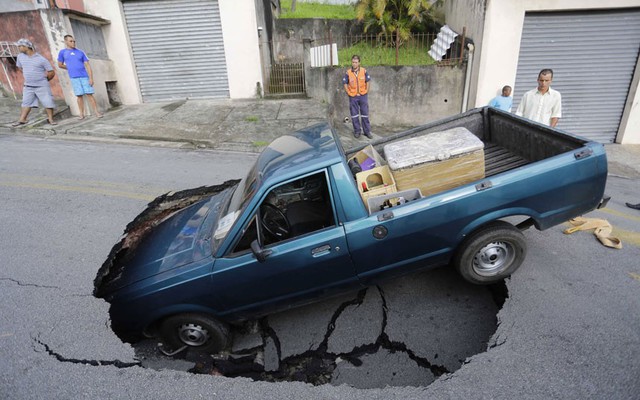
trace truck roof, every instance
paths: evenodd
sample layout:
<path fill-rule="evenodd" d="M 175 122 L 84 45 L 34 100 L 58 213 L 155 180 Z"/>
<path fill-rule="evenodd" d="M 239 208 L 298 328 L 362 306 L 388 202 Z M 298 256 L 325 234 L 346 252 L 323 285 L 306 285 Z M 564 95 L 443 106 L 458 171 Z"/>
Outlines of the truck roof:
<path fill-rule="evenodd" d="M 340 162 L 343 158 L 342 150 L 329 124 L 325 122 L 310 126 L 292 133 L 281 136 L 275 140 L 259 155 L 256 166 L 261 175 L 260 179 L 265 181 L 275 176 L 280 180 L 286 179 L 290 176 L 296 176 Z"/>

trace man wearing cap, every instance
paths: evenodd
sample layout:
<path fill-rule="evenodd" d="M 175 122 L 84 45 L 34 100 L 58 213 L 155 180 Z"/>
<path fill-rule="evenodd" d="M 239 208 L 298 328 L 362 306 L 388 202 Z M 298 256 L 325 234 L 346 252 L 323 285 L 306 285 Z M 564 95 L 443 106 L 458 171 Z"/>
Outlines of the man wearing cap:
<path fill-rule="evenodd" d="M 74 93 L 77 97 L 77 102 L 79 109 L 79 119 L 84 119 L 84 96 L 86 95 L 94 110 L 96 118 L 101 118 L 96 101 L 93 95 L 95 92 L 93 86 L 93 77 L 92 70 L 89 64 L 89 60 L 85 53 L 75 47 L 76 42 L 72 35 L 65 35 L 64 37 L 66 48 L 60 51 L 58 57 L 58 64 L 59 68 L 68 70 Z"/>
<path fill-rule="evenodd" d="M 29 40 L 22 38 L 15 44 L 18 46 L 20 53 L 17 58 L 16 65 L 23 73 L 24 81 L 23 98 L 20 119 L 11 126 L 17 126 L 26 124 L 31 108 L 38 107 L 39 101 L 45 107 L 49 124 L 57 125 L 53 118 L 53 111 L 55 106 L 49 82 L 55 76 L 55 72 L 50 62 L 34 50 L 34 46 Z"/>

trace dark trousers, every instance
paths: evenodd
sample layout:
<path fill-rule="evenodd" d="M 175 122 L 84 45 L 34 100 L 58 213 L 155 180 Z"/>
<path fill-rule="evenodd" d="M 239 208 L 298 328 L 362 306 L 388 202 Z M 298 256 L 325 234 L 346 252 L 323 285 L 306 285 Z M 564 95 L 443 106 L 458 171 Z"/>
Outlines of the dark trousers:
<path fill-rule="evenodd" d="M 350 97 L 349 100 L 350 111 L 352 123 L 353 123 L 354 133 L 359 135 L 361 131 L 361 123 L 360 119 L 362 119 L 362 129 L 365 134 L 369 134 L 370 132 L 369 112 L 368 99 L 366 93 L 365 95 Z"/>

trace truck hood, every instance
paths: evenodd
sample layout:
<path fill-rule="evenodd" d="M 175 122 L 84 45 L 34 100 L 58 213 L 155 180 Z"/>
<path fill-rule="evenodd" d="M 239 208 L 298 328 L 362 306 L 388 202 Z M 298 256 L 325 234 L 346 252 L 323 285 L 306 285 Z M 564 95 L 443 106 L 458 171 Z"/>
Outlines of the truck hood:
<path fill-rule="evenodd" d="M 158 274 L 202 259 L 212 255 L 211 237 L 220 213 L 220 209 L 232 188 L 238 181 L 227 181 L 222 185 L 201 188 L 164 195 L 151 202 L 147 209 L 128 225 L 122 240 L 114 246 L 109 256 L 99 271 L 94 282 L 94 295 L 102 297 L 122 287 Z"/>

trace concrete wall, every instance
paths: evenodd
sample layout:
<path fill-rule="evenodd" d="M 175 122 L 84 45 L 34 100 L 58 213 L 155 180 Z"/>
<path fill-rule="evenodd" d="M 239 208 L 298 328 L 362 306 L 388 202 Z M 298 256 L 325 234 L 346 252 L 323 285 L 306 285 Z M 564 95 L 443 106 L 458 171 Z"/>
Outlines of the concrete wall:
<path fill-rule="evenodd" d="M 414 126 L 459 113 L 461 108 L 465 71 L 464 67 L 414 66 L 389 67 L 377 66 L 367 68 L 372 77 L 369 94 L 370 120 L 373 125 L 384 126 L 393 131 L 401 127 Z M 347 70 L 342 68 L 325 67 L 307 69 L 307 96 L 330 104 L 330 113 L 335 122 L 339 122 L 349 115 L 348 98 L 343 88 L 342 78 Z"/>
<path fill-rule="evenodd" d="M 260 55 L 255 4 L 253 0 L 218 0 L 222 27 L 230 94 L 230 98 L 250 98 L 257 96 L 257 85 L 263 87 Z"/>
<path fill-rule="evenodd" d="M 30 11 L 7 13 L 0 14 L 0 40 L 5 41 L 14 42 L 23 37 L 29 39 L 34 45 L 36 51 L 52 63 L 56 72 L 56 77 L 50 82 L 54 98 L 60 100 L 64 98 L 63 90 L 59 80 L 59 71 L 54 67 L 58 64 L 53 62 L 57 57 L 57 53 L 52 52 L 49 43 L 49 36 L 48 27 L 43 26 L 43 20 L 41 13 L 45 14 L 47 10 L 36 10 Z M 0 73 L 0 80 L 5 88 L 10 89 L 12 86 L 14 92 L 21 95 L 23 91 L 23 75 L 17 68 L 14 59 L 8 58 L 0 59 L 4 67 Z"/>
<path fill-rule="evenodd" d="M 303 39 L 311 39 L 311 46 L 328 43 L 330 34 L 334 43 L 336 39 L 346 36 L 358 35 L 362 34 L 362 24 L 352 20 L 329 20 L 322 18 L 309 18 L 307 19 L 276 19 L 272 47 L 274 60 L 278 62 L 286 62 L 290 63 L 303 61 L 303 47 L 302 43 Z"/>
<path fill-rule="evenodd" d="M 485 4 L 488 0 L 447 0 L 444 4 L 443 9 L 446 17 L 445 18 L 446 23 L 451 29 L 460 34 L 465 30 L 467 38 L 474 42 L 475 47 L 473 57 L 474 60 L 478 60 L 482 57 L 482 51 L 483 35 L 485 23 Z M 469 99 L 475 99 L 476 95 L 479 76 L 479 63 L 476 61 L 471 65 L 470 80 Z M 469 109 L 475 107 L 475 101 L 471 100 L 466 102 Z"/>
<path fill-rule="evenodd" d="M 640 62 L 637 62 L 636 67 L 625 107 L 621 120 L 620 126 L 616 140 L 617 143 L 634 144 L 640 144 Z"/>
<path fill-rule="evenodd" d="M 640 6 L 639 0 L 612 0 L 605 2 L 598 0 L 496 0 L 488 1 L 487 0 L 481 44 L 476 40 L 476 50 L 477 76 L 473 78 L 469 102 L 470 106 L 481 106 L 487 104 L 490 99 L 495 96 L 498 88 L 515 82 L 525 12 L 540 11 L 558 11 L 636 8 Z M 640 143 L 640 111 L 638 93 L 638 79 L 634 77 L 630 94 L 616 141 L 623 143 Z M 470 8 L 469 13 L 481 15 L 485 7 L 481 0 L 450 0 L 453 2 L 463 4 Z M 447 21 L 458 17 L 449 13 L 446 15 Z"/>
<path fill-rule="evenodd" d="M 287 40 L 291 38 L 304 39 L 312 39 L 329 38 L 329 27 L 333 36 L 355 35 L 362 34 L 363 30 L 362 24 L 353 20 L 339 20 L 335 19 L 329 20 L 322 18 L 308 18 L 304 19 L 277 19 L 275 22 L 275 28 L 274 41 L 280 41 Z"/>
<path fill-rule="evenodd" d="M 22 11 L 27 11 L 36 9 L 36 4 L 35 6 L 34 0 L 0 0 L 0 14 L 2 13 Z"/>
<path fill-rule="evenodd" d="M 99 68 L 112 78 L 111 81 L 116 81 L 116 87 L 120 101 L 124 104 L 138 104 L 142 102 L 141 96 L 128 35 L 121 1 L 89 0 L 84 0 L 84 6 L 87 13 L 107 20 L 111 23 L 104 26 L 103 31 L 105 42 L 109 56 L 112 61 L 111 65 L 101 65 L 96 61 L 91 64 L 94 68 Z"/>
<path fill-rule="evenodd" d="M 67 70 L 58 68 L 57 63 L 57 56 L 60 51 L 65 48 L 64 37 L 67 34 L 77 36 L 73 30 L 68 16 L 58 9 L 50 9 L 41 11 L 42 23 L 45 29 L 52 56 L 52 61 L 55 66 L 58 78 L 63 89 L 65 101 L 68 105 L 73 115 L 80 115 L 77 103 L 77 98 L 74 94 L 68 74 Z M 106 82 L 117 81 L 112 60 L 90 59 L 90 64 L 93 75 L 95 92 L 94 96 L 100 110 L 105 111 L 111 107 L 108 96 Z M 83 114 L 88 115 L 94 112 L 90 109 L 87 101 L 85 101 L 85 109 Z"/>
<path fill-rule="evenodd" d="M 262 77 L 260 65 L 259 51 L 255 4 L 253 0 L 218 0 L 223 32 L 230 94 L 230 98 L 250 98 L 256 95 L 256 82 L 262 84 Z M 135 68 L 123 9 L 120 1 L 85 0 L 84 4 L 87 13 L 109 20 L 111 24 L 103 28 L 108 53 L 114 62 L 113 69 L 118 82 L 117 87 L 120 98 L 123 104 L 137 104 L 142 102 L 139 85 Z"/>

